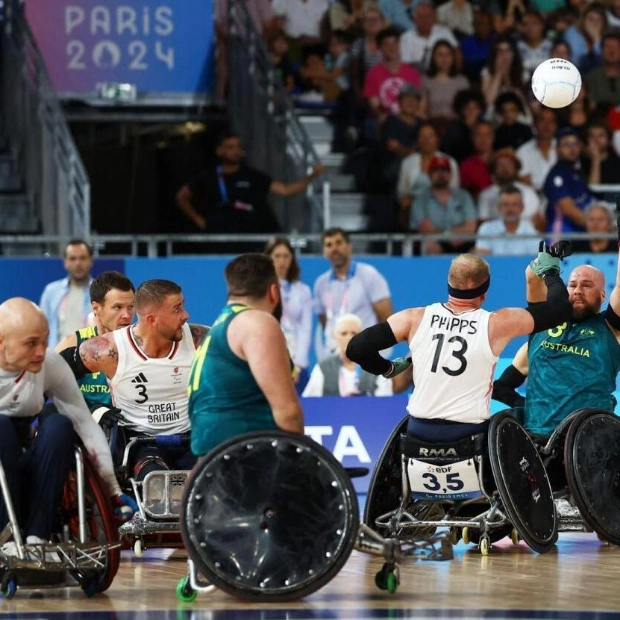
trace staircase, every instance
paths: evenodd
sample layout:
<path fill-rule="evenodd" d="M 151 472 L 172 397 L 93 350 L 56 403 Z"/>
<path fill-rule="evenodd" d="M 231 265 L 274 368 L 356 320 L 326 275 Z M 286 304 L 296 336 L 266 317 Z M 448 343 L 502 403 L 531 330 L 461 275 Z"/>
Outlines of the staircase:
<path fill-rule="evenodd" d="M 372 164 L 369 151 L 362 149 L 349 154 L 331 152 L 333 128 L 328 115 L 322 112 L 302 110 L 297 110 L 296 115 L 304 128 L 316 152 L 328 169 L 328 176 L 330 184 L 330 195 L 329 206 L 326 210 L 326 227 L 340 227 L 349 232 L 387 233 L 394 231 L 394 199 L 390 194 L 371 193 L 365 190 L 373 185 L 369 178 Z M 353 243 L 355 253 L 370 253 L 392 251 L 391 246 L 386 244 L 387 237 L 382 236 L 382 241 L 357 241 Z"/>
<path fill-rule="evenodd" d="M 296 113 L 322 162 L 328 167 L 328 175 L 331 190 L 328 223 L 329 227 L 340 227 L 348 231 L 366 231 L 369 227 L 369 220 L 365 210 L 365 195 L 356 192 L 356 180 L 354 176 L 344 171 L 345 155 L 341 153 L 331 153 L 331 147 L 333 136 L 333 128 L 328 116 L 323 113 L 298 109 Z"/>

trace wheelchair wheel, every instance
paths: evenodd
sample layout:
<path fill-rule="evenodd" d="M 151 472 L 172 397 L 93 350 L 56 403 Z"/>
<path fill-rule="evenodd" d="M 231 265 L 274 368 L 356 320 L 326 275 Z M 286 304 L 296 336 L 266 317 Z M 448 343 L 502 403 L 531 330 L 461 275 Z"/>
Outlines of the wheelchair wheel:
<path fill-rule="evenodd" d="M 569 489 L 576 505 L 587 524 L 601 537 L 615 545 L 620 545 L 620 420 L 610 412 L 599 409 L 584 409 L 575 417 L 568 430 L 565 443 L 565 471 Z"/>
<path fill-rule="evenodd" d="M 209 582 L 235 597 L 251 601 L 290 601 L 309 595 L 327 583 L 337 574 L 348 558 L 355 542 L 359 525 L 359 511 L 356 493 L 348 475 L 332 454 L 309 438 L 277 431 L 261 431 L 240 436 L 218 446 L 197 463 L 186 483 L 180 521 L 182 535 L 190 557 L 200 572 Z"/>
<path fill-rule="evenodd" d="M 553 497 L 548 477 L 536 447 L 523 428 L 509 412 L 501 412 L 491 417 L 488 436 L 489 454 L 494 479 L 506 513 L 510 520 L 521 536 L 531 548 L 540 553 L 550 551 L 558 537 L 558 524 Z"/>
<path fill-rule="evenodd" d="M 397 425 L 389 437 L 378 459 L 371 477 L 368 489 L 363 518 L 364 523 L 377 532 L 375 520 L 382 515 L 396 509 L 400 505 L 402 486 L 401 457 L 399 442 L 400 435 L 406 432 L 409 416 L 408 414 Z"/>
<path fill-rule="evenodd" d="M 110 502 L 103 481 L 88 458 L 84 458 L 85 497 L 86 511 L 87 533 L 89 540 L 103 545 L 119 541 Z M 118 570 L 120 562 L 120 548 L 116 548 L 108 550 L 105 568 L 98 570 L 91 570 L 74 574 L 85 592 L 88 596 L 105 591 L 109 588 Z M 63 524 L 68 524 L 70 535 L 75 539 L 79 539 L 79 527 L 77 483 L 75 472 L 71 471 L 64 488 L 61 512 L 61 520 Z"/>

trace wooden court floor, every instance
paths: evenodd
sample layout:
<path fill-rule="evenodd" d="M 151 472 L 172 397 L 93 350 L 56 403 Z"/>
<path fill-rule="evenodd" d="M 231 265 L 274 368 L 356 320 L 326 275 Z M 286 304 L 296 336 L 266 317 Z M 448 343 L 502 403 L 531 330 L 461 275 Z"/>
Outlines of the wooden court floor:
<path fill-rule="evenodd" d="M 92 620 L 168 619 L 181 620 L 226 620 L 230 618 L 270 620 L 339 619 L 363 620 L 367 618 L 600 618 L 620 617 L 620 547 L 602 545 L 594 534 L 562 533 L 556 549 L 544 555 L 537 555 L 523 543 L 516 547 L 507 539 L 495 545 L 488 557 L 482 557 L 474 546 L 458 544 L 453 560 L 444 562 L 406 561 L 401 565 L 401 584 L 396 594 L 391 595 L 374 587 L 374 576 L 382 563 L 380 559 L 354 552 L 341 572 L 325 587 L 302 601 L 295 603 L 260 605 L 242 603 L 219 591 L 200 595 L 193 604 L 179 603 L 176 598 L 174 586 L 187 569 L 185 552 L 159 549 L 148 550 L 142 558 L 135 558 L 131 552 L 124 552 L 120 570 L 111 588 L 104 594 L 88 600 L 78 588 L 35 590 L 19 589 L 13 600 L 0 600 L 0 614 L 16 618 L 88 618 Z"/>

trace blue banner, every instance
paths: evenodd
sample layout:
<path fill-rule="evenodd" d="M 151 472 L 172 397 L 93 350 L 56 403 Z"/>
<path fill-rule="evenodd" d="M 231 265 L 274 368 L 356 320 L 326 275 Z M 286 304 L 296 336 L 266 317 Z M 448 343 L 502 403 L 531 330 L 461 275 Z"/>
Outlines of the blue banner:
<path fill-rule="evenodd" d="M 27 18 L 33 31 L 56 90 L 61 95 L 91 94 L 96 92 L 98 83 L 112 82 L 135 84 L 139 94 L 166 93 L 189 95 L 208 92 L 212 87 L 214 30 L 213 21 L 213 0 L 185 0 L 181 2 L 166 0 L 135 0 L 129 3 L 124 0 L 29 0 L 25 3 Z"/>
<path fill-rule="evenodd" d="M 391 397 L 362 397 L 344 398 L 338 397 L 304 398 L 302 404 L 305 416 L 305 433 L 310 437 L 331 451 L 344 467 L 365 467 L 369 469 L 369 475 L 353 479 L 354 485 L 358 493 L 366 493 L 374 466 L 391 433 L 406 413 L 407 396 L 400 395 Z"/>

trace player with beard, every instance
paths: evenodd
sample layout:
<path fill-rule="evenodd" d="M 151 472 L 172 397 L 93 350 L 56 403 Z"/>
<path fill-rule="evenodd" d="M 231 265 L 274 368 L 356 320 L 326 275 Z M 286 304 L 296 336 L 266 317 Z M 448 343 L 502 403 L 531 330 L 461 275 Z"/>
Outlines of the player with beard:
<path fill-rule="evenodd" d="M 575 410 L 586 407 L 614 410 L 615 402 L 613 395 L 620 366 L 620 269 L 606 311 L 600 312 L 606 296 L 604 274 L 590 265 L 582 265 L 572 270 L 567 287 L 572 308 L 572 321 L 530 336 L 529 342 L 521 347 L 511 364 L 494 384 L 493 398 L 514 407 L 525 406 L 524 425 L 530 433 L 545 437 L 550 435 L 562 420 Z M 528 281 L 528 302 L 538 302 L 545 300 L 545 291 L 541 290 L 534 278 Z M 528 377 L 527 398 L 523 399 L 515 390 Z"/>
<path fill-rule="evenodd" d="M 187 393 L 190 369 L 196 349 L 208 331 L 207 327 L 200 325 L 189 325 L 181 288 L 172 281 L 155 279 L 143 282 L 135 293 L 135 310 L 139 320 L 132 325 L 85 340 L 77 347 L 69 347 L 60 353 L 69 363 L 78 379 L 89 373 L 104 372 L 110 385 L 113 406 L 121 411 L 122 422 L 128 436 L 151 436 L 184 434 L 189 432 L 188 401 Z M 152 469 L 162 469 L 161 464 L 173 465 L 177 469 L 190 469 L 195 459 L 188 448 L 141 446 L 133 452 L 135 461 L 134 475 L 142 477 Z"/>
<path fill-rule="evenodd" d="M 288 352 L 285 338 L 279 323 L 282 310 L 278 277 L 271 259 L 267 255 L 250 253 L 239 256 L 227 265 L 225 271 L 228 293 L 227 302 L 197 352 L 191 369 L 189 392 L 189 414 L 191 422 L 191 444 L 193 453 L 199 457 L 228 439 L 249 431 L 277 429 L 302 434 L 304 427 L 303 414 L 292 376 L 293 367 Z"/>

